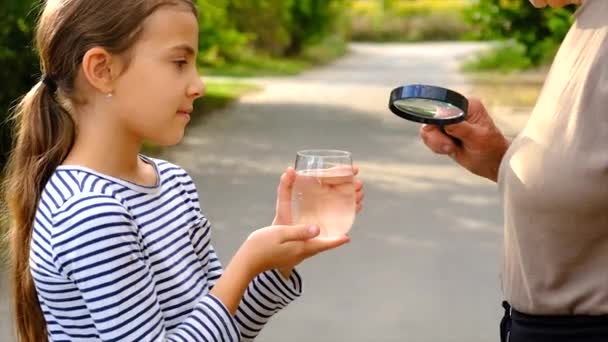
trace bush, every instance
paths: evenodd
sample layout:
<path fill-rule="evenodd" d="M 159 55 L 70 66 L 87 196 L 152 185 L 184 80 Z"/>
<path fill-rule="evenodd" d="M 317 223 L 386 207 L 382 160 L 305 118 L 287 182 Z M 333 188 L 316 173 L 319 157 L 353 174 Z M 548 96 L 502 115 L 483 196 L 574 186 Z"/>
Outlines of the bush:
<path fill-rule="evenodd" d="M 32 10 L 34 1 L 16 0 L 9 0 L 0 7 L 0 66 L 0 78 L 4 85 L 0 93 L 0 170 L 3 169 L 11 143 L 10 124 L 8 120 L 10 108 L 14 105 L 17 99 L 28 91 L 37 81 L 40 75 L 37 57 L 32 46 L 32 38 L 36 12 Z"/>
<path fill-rule="evenodd" d="M 351 31 L 352 39 L 358 41 L 413 41 L 436 40 L 457 40 L 470 30 L 462 15 L 467 2 L 459 0 L 440 0 L 386 1 L 359 1 L 354 2 L 351 11 Z"/>
<path fill-rule="evenodd" d="M 286 51 L 286 56 L 292 56 L 299 55 L 306 47 L 318 44 L 330 35 L 341 35 L 345 34 L 345 27 L 348 19 L 346 14 L 350 6 L 351 0 L 285 0 L 288 4 L 289 18 L 287 27 L 290 35 L 290 44 Z"/>
<path fill-rule="evenodd" d="M 573 21 L 572 13 L 575 7 L 560 8 L 556 9 L 548 8 L 541 10 L 535 8 L 526 0 L 477 0 L 465 12 L 465 17 L 473 26 L 472 37 L 479 39 L 500 40 L 513 40 L 525 47 L 525 55 L 530 61 L 532 65 L 540 65 L 551 60 Z"/>
<path fill-rule="evenodd" d="M 281 0 L 262 0 L 258 1 L 244 0 L 231 0 L 229 8 L 230 17 L 235 23 L 238 30 L 242 32 L 249 32 L 251 35 L 253 46 L 257 51 L 263 51 L 273 56 L 282 56 L 290 43 L 290 35 L 288 31 L 287 25 L 289 18 L 289 13 L 288 2 Z"/>
<path fill-rule="evenodd" d="M 252 37 L 251 35 L 238 30 L 235 23 L 229 16 L 228 12 L 230 0 L 198 0 L 197 3 L 199 10 L 199 56 L 198 61 L 200 65 L 221 65 L 227 62 L 238 60 L 239 56 L 245 52 Z"/>
<path fill-rule="evenodd" d="M 463 69 L 466 71 L 481 71 L 496 70 L 504 73 L 516 70 L 528 69 L 533 63 L 527 55 L 526 48 L 523 44 L 513 41 L 509 41 L 489 51 L 482 53 L 475 59 L 464 64 Z"/>
<path fill-rule="evenodd" d="M 300 54 L 306 47 L 317 44 L 329 35 L 340 34 L 345 17 L 345 13 L 350 0 L 260 0 L 256 1 L 246 0 L 224 0 L 226 16 L 237 31 L 245 34 L 250 40 L 252 47 L 257 51 L 274 57 L 283 56 L 295 56 Z"/>
<path fill-rule="evenodd" d="M 301 61 L 279 63 L 268 56 L 304 56 L 308 60 L 324 60 L 343 50 L 343 28 L 347 17 L 344 13 L 350 4 L 349 0 L 196 0 L 199 10 L 199 66 L 219 68 L 244 64 L 256 68 L 261 64 L 274 69 L 300 71 L 303 67 Z M 35 84 L 40 76 L 38 62 L 32 44 L 36 15 L 42 0 L 4 0 L 0 5 L 0 66 L 0 78 L 4 85 L 0 94 L 0 169 L 4 165 L 7 152 L 11 146 L 10 127 L 6 122 L 11 104 Z M 331 38 L 337 47 L 325 50 L 317 48 L 326 43 Z"/>

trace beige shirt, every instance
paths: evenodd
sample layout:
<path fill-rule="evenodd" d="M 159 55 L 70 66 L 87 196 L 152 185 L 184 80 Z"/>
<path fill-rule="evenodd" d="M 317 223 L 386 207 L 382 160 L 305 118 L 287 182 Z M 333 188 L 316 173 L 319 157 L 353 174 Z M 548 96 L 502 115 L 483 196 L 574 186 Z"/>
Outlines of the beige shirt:
<path fill-rule="evenodd" d="M 505 227 L 504 264 L 502 279 L 504 296 L 517 310 L 532 314 L 608 314 L 608 0 L 587 0 L 577 13 L 577 19 L 560 48 L 536 106 L 525 128 L 513 142 L 502 161 L 499 173 L 499 185 L 504 205 Z"/>

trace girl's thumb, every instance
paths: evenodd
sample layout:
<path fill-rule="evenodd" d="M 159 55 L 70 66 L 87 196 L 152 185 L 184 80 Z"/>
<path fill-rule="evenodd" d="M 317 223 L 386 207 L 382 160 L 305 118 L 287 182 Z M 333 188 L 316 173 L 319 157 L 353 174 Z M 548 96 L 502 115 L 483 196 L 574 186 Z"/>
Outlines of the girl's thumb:
<path fill-rule="evenodd" d="M 318 226 L 314 225 L 298 225 L 294 226 L 284 226 L 284 230 L 285 232 L 283 240 L 284 242 L 291 241 L 301 241 L 310 239 L 315 237 L 320 234 L 320 230 Z"/>

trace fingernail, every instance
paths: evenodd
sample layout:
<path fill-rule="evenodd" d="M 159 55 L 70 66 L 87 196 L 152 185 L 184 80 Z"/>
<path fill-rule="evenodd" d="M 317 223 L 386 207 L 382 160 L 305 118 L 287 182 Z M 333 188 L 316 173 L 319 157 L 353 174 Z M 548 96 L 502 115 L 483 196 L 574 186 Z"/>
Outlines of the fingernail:
<path fill-rule="evenodd" d="M 424 124 L 422 128 L 423 128 L 423 130 L 427 131 L 431 129 L 431 126 L 427 124 Z"/>
<path fill-rule="evenodd" d="M 312 225 L 308 227 L 308 232 L 312 235 L 316 235 L 318 232 L 318 227 L 316 225 Z"/>
<path fill-rule="evenodd" d="M 443 145 L 441 148 L 442 152 L 447 153 L 445 154 L 450 154 L 452 151 L 452 147 L 448 145 Z"/>

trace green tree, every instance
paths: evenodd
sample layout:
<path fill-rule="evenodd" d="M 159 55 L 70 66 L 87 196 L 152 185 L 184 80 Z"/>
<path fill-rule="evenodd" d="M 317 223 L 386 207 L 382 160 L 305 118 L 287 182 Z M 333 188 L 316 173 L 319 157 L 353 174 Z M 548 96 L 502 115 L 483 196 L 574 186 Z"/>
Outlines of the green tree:
<path fill-rule="evenodd" d="M 526 0 L 476 0 L 467 11 L 465 16 L 474 28 L 474 37 L 481 39 L 513 39 L 524 46 L 526 55 L 534 65 L 542 64 L 552 58 L 557 48 L 565 36 L 573 21 L 572 14 L 575 8 L 571 6 L 557 9 L 549 8 L 541 10 L 535 8 Z"/>
<path fill-rule="evenodd" d="M 331 34 L 340 33 L 342 25 L 347 17 L 350 0 L 259 0 L 255 1 L 247 0 L 230 0 L 228 7 L 229 16 L 239 30 L 251 34 L 254 47 L 261 51 L 268 52 L 276 56 L 282 55 L 295 56 L 299 55 L 306 46 L 314 44 Z"/>
<path fill-rule="evenodd" d="M 346 9 L 351 0 L 196 0 L 199 10 L 199 65 L 221 65 L 228 62 L 237 64 L 251 54 L 251 47 L 264 54 L 285 55 L 298 56 L 308 44 L 312 44 L 335 32 L 345 17 Z M 34 27 L 37 14 L 43 1 L 39 0 L 1 0 L 0 6 L 0 78 L 4 84 L 0 91 L 0 170 L 3 166 L 11 143 L 10 125 L 7 120 L 11 106 L 39 80 L 39 65 L 33 44 Z"/>
<path fill-rule="evenodd" d="M 290 44 L 286 51 L 286 55 L 298 55 L 306 45 L 315 43 L 319 41 L 325 36 L 332 32 L 339 31 L 350 5 L 350 0 L 287 0 L 289 11 L 289 19 L 288 28 L 290 35 Z"/>
<path fill-rule="evenodd" d="M 226 61 L 233 61 L 237 60 L 250 41 L 250 37 L 245 33 L 238 30 L 235 24 L 228 15 L 228 10 L 231 0 L 197 0 L 199 12 L 199 61 L 201 64 L 212 65 L 222 64 Z"/>
<path fill-rule="evenodd" d="M 288 30 L 289 10 L 289 1 L 279 0 L 260 0 L 256 1 L 246 0 L 231 0 L 228 9 L 229 16 L 234 21 L 236 26 L 240 31 L 250 33 L 252 40 L 253 47 L 258 51 L 268 53 L 274 56 L 282 56 L 290 43 L 290 35 Z"/>
<path fill-rule="evenodd" d="M 10 125 L 8 119 L 11 106 L 36 83 L 40 76 L 38 60 L 33 47 L 33 34 L 36 12 L 34 5 L 37 1 L 15 0 L 5 0 L 0 7 L 0 66 L 0 78 L 3 84 L 0 94 L 0 170 L 3 169 L 11 143 Z"/>

